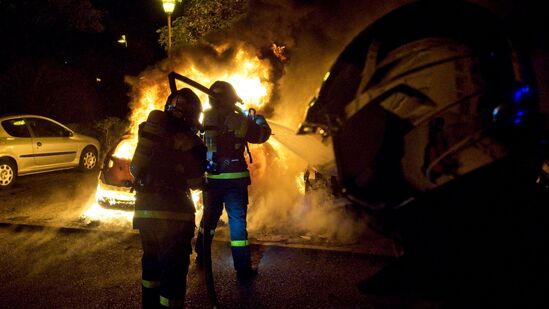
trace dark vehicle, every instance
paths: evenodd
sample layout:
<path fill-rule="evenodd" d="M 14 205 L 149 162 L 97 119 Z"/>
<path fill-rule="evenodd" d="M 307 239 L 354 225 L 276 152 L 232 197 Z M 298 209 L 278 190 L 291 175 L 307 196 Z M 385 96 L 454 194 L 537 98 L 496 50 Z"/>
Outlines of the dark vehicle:
<path fill-rule="evenodd" d="M 501 19 L 485 8 L 467 1 L 413 1 L 393 11 L 371 24 L 344 49 L 332 67 L 315 100 L 311 103 L 299 132 L 328 136 L 332 143 L 341 193 L 370 216 L 369 225 L 401 244 L 404 255 L 358 286 L 366 294 L 389 294 L 418 295 L 441 302 L 443 308 L 547 308 L 547 207 L 534 181 L 544 181 L 548 166 L 540 177 L 543 160 L 543 118 L 538 109 L 537 87 L 526 47 L 512 36 Z"/>

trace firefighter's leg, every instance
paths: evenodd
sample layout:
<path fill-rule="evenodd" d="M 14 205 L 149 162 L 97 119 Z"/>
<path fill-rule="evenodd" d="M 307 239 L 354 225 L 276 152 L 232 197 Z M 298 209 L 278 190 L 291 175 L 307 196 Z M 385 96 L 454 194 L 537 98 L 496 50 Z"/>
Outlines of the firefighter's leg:
<path fill-rule="evenodd" d="M 218 188 L 207 188 L 203 193 L 204 210 L 202 220 L 201 220 L 195 245 L 195 251 L 198 255 L 196 260 L 198 264 L 202 264 L 202 248 L 204 244 L 210 246 L 213 238 L 218 221 L 222 213 L 223 207 L 223 191 Z M 206 234 L 206 239 L 203 238 Z"/>
<path fill-rule="evenodd" d="M 225 204 L 229 218 L 231 244 L 234 266 L 239 277 L 245 277 L 252 274 L 250 249 L 247 234 L 246 221 L 248 198 L 247 186 L 236 186 L 227 190 L 225 197 Z"/>
<path fill-rule="evenodd" d="M 158 259 L 158 244 L 156 232 L 151 230 L 141 229 L 140 232 L 143 248 L 142 265 L 142 308 L 158 308 L 159 304 L 160 290 L 160 265 Z"/>
<path fill-rule="evenodd" d="M 166 229 L 162 236 L 161 242 L 159 259 L 162 270 L 160 280 L 160 304 L 162 307 L 175 308 L 183 308 L 185 299 L 186 289 L 186 284 L 190 255 L 192 250 L 191 241 L 194 235 L 194 223 L 190 222 L 177 222 L 172 224 L 167 225 Z"/>

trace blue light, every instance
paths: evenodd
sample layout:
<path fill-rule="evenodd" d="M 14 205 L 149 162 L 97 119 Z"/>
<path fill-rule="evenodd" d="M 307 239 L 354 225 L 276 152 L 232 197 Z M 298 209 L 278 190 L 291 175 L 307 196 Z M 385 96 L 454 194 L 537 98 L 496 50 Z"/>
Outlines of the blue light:
<path fill-rule="evenodd" d="M 492 114 L 493 117 L 495 117 L 499 114 L 500 110 L 500 106 L 497 106 L 497 107 L 493 109 Z"/>
<path fill-rule="evenodd" d="M 515 91 L 514 96 L 514 101 L 517 103 L 519 103 L 523 97 L 524 95 L 528 94 L 531 90 L 529 86 L 523 86 Z"/>

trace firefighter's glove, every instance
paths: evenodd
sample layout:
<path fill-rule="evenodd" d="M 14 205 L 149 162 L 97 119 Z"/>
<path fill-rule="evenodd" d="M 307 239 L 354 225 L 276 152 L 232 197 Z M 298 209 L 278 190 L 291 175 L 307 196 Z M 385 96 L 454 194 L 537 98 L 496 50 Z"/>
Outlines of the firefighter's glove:
<path fill-rule="evenodd" d="M 248 124 L 249 120 L 245 115 L 238 113 L 234 113 L 227 116 L 226 116 L 224 125 L 229 132 L 234 132 L 236 138 L 244 138 L 248 129 Z"/>

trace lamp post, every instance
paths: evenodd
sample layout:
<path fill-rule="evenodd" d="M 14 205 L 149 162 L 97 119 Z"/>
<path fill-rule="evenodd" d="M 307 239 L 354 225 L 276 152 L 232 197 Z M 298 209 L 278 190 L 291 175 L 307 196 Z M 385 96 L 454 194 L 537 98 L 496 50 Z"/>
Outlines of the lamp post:
<path fill-rule="evenodd" d="M 171 24 L 171 14 L 174 12 L 176 0 L 162 0 L 163 9 L 167 15 L 168 33 L 168 52 L 169 54 L 172 45 Z"/>

